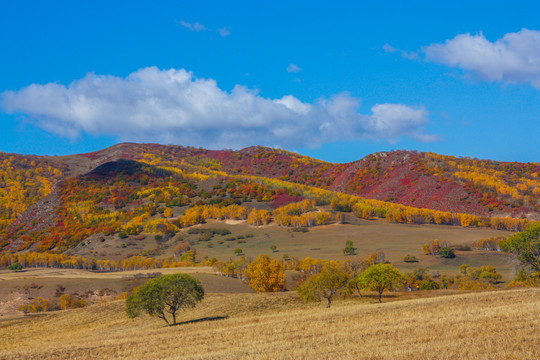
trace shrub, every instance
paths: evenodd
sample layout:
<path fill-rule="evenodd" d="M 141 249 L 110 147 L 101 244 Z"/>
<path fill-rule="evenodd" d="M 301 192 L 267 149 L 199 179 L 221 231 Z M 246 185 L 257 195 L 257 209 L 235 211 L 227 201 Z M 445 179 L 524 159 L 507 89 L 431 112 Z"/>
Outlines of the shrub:
<path fill-rule="evenodd" d="M 124 232 L 120 232 L 118 235 L 120 239 L 124 239 L 128 237 L 128 235 Z"/>
<path fill-rule="evenodd" d="M 439 283 L 428 277 L 425 278 L 425 279 L 421 281 L 419 286 L 420 288 L 420 290 L 431 290 L 440 289 L 440 287 Z"/>
<path fill-rule="evenodd" d="M 444 247 L 439 250 L 439 256 L 442 258 L 454 258 L 456 257 L 454 249 L 448 247 Z"/>
<path fill-rule="evenodd" d="M 355 248 L 351 246 L 346 246 L 342 251 L 344 255 L 354 255 L 355 253 Z"/>
<path fill-rule="evenodd" d="M 23 267 L 21 263 L 20 265 L 20 262 L 16 262 L 14 263 L 9 266 L 9 270 L 16 271 L 21 271 Z"/>
<path fill-rule="evenodd" d="M 420 261 L 414 256 L 412 255 L 407 254 L 409 255 L 406 255 L 403 259 L 404 262 L 409 263 L 415 263 Z"/>

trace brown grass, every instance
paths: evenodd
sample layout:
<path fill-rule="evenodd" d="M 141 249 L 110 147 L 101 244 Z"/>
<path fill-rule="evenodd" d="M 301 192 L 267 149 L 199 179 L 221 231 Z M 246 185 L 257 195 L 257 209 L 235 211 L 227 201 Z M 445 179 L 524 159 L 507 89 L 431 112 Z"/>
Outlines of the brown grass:
<path fill-rule="evenodd" d="M 304 305 L 293 293 L 209 295 L 196 310 L 184 313 L 181 322 L 216 317 L 227 317 L 221 320 L 192 322 L 173 327 L 163 327 L 162 320 L 146 317 L 130 320 L 123 314 L 124 304 L 120 301 L 14 321 L 0 323 L 0 359 L 7 359 L 230 359 L 540 359 L 540 289 L 525 289 L 419 298 L 378 304 L 367 298 L 339 301 L 329 310 L 320 304 Z"/>
<path fill-rule="evenodd" d="M 201 281 L 207 293 L 254 293 L 252 289 L 240 280 L 215 275 L 213 270 L 208 267 L 197 267 L 193 268 L 173 268 L 146 270 L 105 273 L 99 273 L 83 270 L 57 269 L 30 269 L 20 272 L 15 272 L 7 270 L 0 270 L 0 321 L 6 318 L 19 317 L 23 314 L 16 310 L 21 305 L 30 303 L 37 296 L 54 301 L 61 295 L 56 293 L 57 286 L 61 285 L 65 288 L 64 293 L 74 296 L 82 296 L 88 304 L 119 296 L 123 292 L 131 292 L 133 288 L 144 284 L 149 278 L 134 278 L 138 274 L 158 273 L 167 274 L 181 272 L 187 272 Z"/>

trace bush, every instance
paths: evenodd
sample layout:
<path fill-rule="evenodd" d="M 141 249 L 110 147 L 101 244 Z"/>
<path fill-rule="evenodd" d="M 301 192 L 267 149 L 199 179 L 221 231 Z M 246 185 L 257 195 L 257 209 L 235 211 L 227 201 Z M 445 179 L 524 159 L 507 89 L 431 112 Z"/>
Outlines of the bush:
<path fill-rule="evenodd" d="M 433 290 L 440 289 L 440 284 L 428 277 L 421 281 L 419 286 L 420 290 Z"/>
<path fill-rule="evenodd" d="M 209 241 L 213 238 L 213 234 L 208 232 L 206 233 L 201 233 L 201 234 L 198 239 L 198 241 Z"/>
<path fill-rule="evenodd" d="M 454 258 L 456 257 L 454 249 L 448 247 L 444 247 L 439 250 L 439 256 L 442 258 Z"/>
<path fill-rule="evenodd" d="M 354 255 L 355 253 L 355 248 L 352 246 L 346 246 L 342 251 L 344 255 Z"/>
<path fill-rule="evenodd" d="M 14 263 L 9 266 L 9 270 L 16 271 L 21 271 L 23 267 L 21 263 L 20 265 L 20 262 L 16 262 Z"/>
<path fill-rule="evenodd" d="M 128 237 L 128 235 L 124 232 L 120 232 L 118 235 L 120 239 L 124 239 Z"/>
<path fill-rule="evenodd" d="M 403 259 L 404 262 L 409 263 L 415 263 L 420 261 L 414 256 L 412 255 L 407 254 L 409 255 L 406 255 Z"/>
<path fill-rule="evenodd" d="M 452 247 L 456 250 L 463 251 L 472 251 L 472 247 L 468 244 L 459 244 Z"/>

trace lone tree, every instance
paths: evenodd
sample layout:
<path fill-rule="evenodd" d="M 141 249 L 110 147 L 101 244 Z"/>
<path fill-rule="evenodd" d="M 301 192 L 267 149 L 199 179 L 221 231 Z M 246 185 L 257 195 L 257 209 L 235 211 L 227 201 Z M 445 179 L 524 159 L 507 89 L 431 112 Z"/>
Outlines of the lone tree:
<path fill-rule="evenodd" d="M 284 267 L 282 263 L 274 259 L 270 259 L 269 255 L 264 255 L 257 257 L 255 261 L 250 262 L 247 268 L 244 272 L 244 277 L 248 279 L 250 288 L 251 287 L 258 292 L 275 292 L 283 289 L 285 281 Z"/>
<path fill-rule="evenodd" d="M 303 302 L 315 301 L 319 301 L 323 298 L 327 299 L 327 309 L 331 306 L 332 297 L 339 292 L 346 293 L 350 291 L 348 284 L 350 279 L 348 274 L 335 263 L 328 263 L 320 273 L 311 277 L 296 289 Z"/>
<path fill-rule="evenodd" d="M 531 268 L 534 272 L 540 272 L 540 223 L 535 223 L 537 224 L 530 225 L 525 231 L 514 234 L 505 240 L 501 241 L 500 245 L 501 251 L 516 253 L 520 262 L 524 265 Z"/>
<path fill-rule="evenodd" d="M 380 263 L 368 268 L 358 276 L 357 281 L 360 287 L 365 290 L 376 291 L 379 293 L 379 302 L 382 302 L 382 294 L 384 290 L 393 290 L 398 286 L 404 283 L 405 279 L 403 275 L 393 266 L 388 264 Z"/>
<path fill-rule="evenodd" d="M 133 318 L 139 315 L 142 310 L 150 315 L 163 319 L 168 326 L 176 325 L 176 312 L 183 308 L 192 308 L 204 298 L 204 290 L 200 281 L 186 274 L 174 274 L 170 275 L 166 275 L 150 280 L 145 284 L 137 289 L 134 294 L 130 295 L 126 301 L 126 311 L 128 316 Z M 168 320 L 167 313 L 172 317 L 172 323 Z"/>

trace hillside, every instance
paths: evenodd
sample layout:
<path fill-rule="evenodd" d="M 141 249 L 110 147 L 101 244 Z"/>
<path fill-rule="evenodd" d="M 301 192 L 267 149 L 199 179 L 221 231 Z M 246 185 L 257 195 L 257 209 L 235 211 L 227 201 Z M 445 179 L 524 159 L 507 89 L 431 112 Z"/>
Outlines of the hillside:
<path fill-rule="evenodd" d="M 373 298 L 367 296 L 344 301 L 336 301 L 330 310 L 319 304 L 302 304 L 295 293 L 253 294 L 217 294 L 207 296 L 199 307 L 181 314 L 181 325 L 165 328 L 161 319 L 146 317 L 130 319 L 125 315 L 124 301 L 107 302 L 80 309 L 70 310 L 0 323 L 0 359 L 65 359 L 69 358 L 132 359 L 313 359 L 536 359 L 540 358 L 540 321 L 538 315 L 540 308 L 540 289 L 527 289 L 437 296 L 441 293 L 417 292 L 426 298 L 402 294 L 394 295 L 378 305 Z"/>
<path fill-rule="evenodd" d="M 167 239 L 181 228 L 188 227 L 212 218 L 246 220 L 251 224 L 262 225 L 261 220 L 249 220 L 248 215 L 255 209 L 269 221 L 279 221 L 281 226 L 306 227 L 332 223 L 339 212 L 354 212 L 357 216 L 367 218 L 380 217 L 392 222 L 422 224 L 459 224 L 463 226 L 487 226 L 495 229 L 520 230 L 526 222 L 499 216 L 527 217 L 537 220 L 540 193 L 539 164 L 503 163 L 485 160 L 463 159 L 427 153 L 400 151 L 373 154 L 353 163 L 333 164 L 282 150 L 252 147 L 236 151 L 225 150 L 219 151 L 152 144 L 127 144 L 117 145 L 97 152 L 59 157 L 43 157 L 2 154 L 0 198 L 0 249 L 15 251 L 30 249 L 59 252 L 75 247 L 84 240 L 103 241 L 114 235 L 153 236 L 157 234 Z M 318 205 L 295 210 L 282 206 L 306 199 L 314 200 Z M 284 215 L 276 216 L 276 211 L 285 211 Z M 331 203 L 331 209 L 323 207 Z"/>
<path fill-rule="evenodd" d="M 344 164 L 333 164 L 282 150 L 259 147 L 252 147 L 236 151 L 220 151 L 149 144 L 120 144 L 121 151 L 116 156 L 138 160 L 150 157 L 155 161 L 173 163 L 186 163 L 232 174 L 243 174 L 273 178 L 374 199 L 442 211 L 459 212 L 481 215 L 494 214 L 519 216 L 540 211 L 540 163 L 513 163 L 463 158 L 411 151 L 396 151 L 375 153 L 355 162 Z M 100 152 L 83 155 L 92 159 L 99 159 L 114 151 L 114 147 Z"/>

